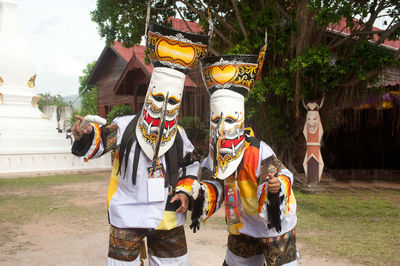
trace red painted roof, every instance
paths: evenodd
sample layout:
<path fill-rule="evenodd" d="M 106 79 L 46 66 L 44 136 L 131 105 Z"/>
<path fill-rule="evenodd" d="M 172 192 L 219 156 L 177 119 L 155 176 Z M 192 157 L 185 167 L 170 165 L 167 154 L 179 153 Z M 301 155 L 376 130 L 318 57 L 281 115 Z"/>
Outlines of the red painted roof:
<path fill-rule="evenodd" d="M 132 52 L 133 48 L 127 48 L 123 46 L 121 42 L 115 41 L 113 46 L 122 57 L 128 62 L 131 60 L 132 56 Z"/>
<path fill-rule="evenodd" d="M 195 22 L 186 21 L 186 23 L 181 19 L 171 17 L 167 20 L 170 21 L 172 23 L 172 27 L 175 29 L 188 32 L 190 33 L 192 32 L 196 34 L 203 32 L 203 29 L 201 25 Z M 187 23 L 190 28 L 189 30 L 186 24 Z M 191 28 L 191 32 L 190 30 Z"/>
<path fill-rule="evenodd" d="M 138 46 L 134 46 L 130 48 L 127 48 L 122 45 L 123 44 L 115 40 L 113 47 L 127 62 L 131 62 L 133 54 L 134 56 L 140 64 L 142 69 L 149 75 L 153 72 L 153 68 L 152 64 L 146 65 L 145 62 L 145 46 L 142 45 Z M 188 87 L 197 87 L 197 85 L 187 76 L 186 75 L 185 85 L 183 86 Z"/>
<path fill-rule="evenodd" d="M 346 19 L 344 18 L 337 24 L 333 24 L 329 25 L 327 29 L 333 32 L 345 34 L 343 35 L 349 35 L 351 32 L 350 28 L 346 26 Z M 393 41 L 387 40 L 386 39 L 383 43 L 385 46 L 396 49 L 396 50 L 400 49 L 400 40 Z M 356 26 L 354 27 L 361 27 L 357 22 L 359 21 L 355 18 L 354 21 Z M 375 27 L 373 27 L 372 31 L 378 31 L 382 30 L 382 29 Z M 379 40 L 379 36 L 376 34 L 374 34 L 374 39 L 376 40 L 374 41 Z"/>

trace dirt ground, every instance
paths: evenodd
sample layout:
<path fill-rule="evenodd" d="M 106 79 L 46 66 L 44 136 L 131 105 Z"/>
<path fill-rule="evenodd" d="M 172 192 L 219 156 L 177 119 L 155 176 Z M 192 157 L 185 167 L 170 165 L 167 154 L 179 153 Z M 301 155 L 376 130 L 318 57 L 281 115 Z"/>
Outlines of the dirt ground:
<path fill-rule="evenodd" d="M 83 216 L 76 220 L 65 215 L 50 215 L 43 218 L 25 222 L 19 225 L 11 224 L 0 224 L 0 230 L 10 234 L 12 238 L 0 244 L 0 265 L 105 265 L 108 246 L 108 232 L 109 228 L 104 204 L 108 183 L 106 178 L 102 178 L 98 181 L 85 183 L 63 185 L 52 187 L 55 193 L 68 191 L 75 196 L 67 204 L 73 204 L 77 206 L 86 206 L 99 209 L 99 214 Z M 202 226 L 200 232 L 192 233 L 187 226 L 186 234 L 191 265 L 195 266 L 216 265 L 222 265 L 226 248 L 227 231 L 220 219 L 216 219 Z M 328 265 L 332 266 L 355 265 L 343 260 L 316 256 L 308 246 L 302 241 L 302 237 L 298 233 L 297 240 L 301 255 L 300 265 Z M 223 213 L 218 211 L 217 216 L 223 217 Z M 0 190 L 0 195 L 8 192 Z M 29 193 L 21 190 L 16 193 Z"/>

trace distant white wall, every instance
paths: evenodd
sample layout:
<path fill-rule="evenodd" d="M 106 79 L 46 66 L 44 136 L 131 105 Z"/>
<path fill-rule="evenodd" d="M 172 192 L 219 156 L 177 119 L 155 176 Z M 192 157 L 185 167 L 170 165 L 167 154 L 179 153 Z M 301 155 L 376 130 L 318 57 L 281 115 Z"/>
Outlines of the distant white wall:
<path fill-rule="evenodd" d="M 73 112 L 72 107 L 68 106 L 59 107 L 57 106 L 44 106 L 43 108 L 43 112 L 48 118 L 51 123 L 54 127 L 54 129 L 60 128 L 64 133 L 66 130 L 71 128 L 70 121 Z"/>

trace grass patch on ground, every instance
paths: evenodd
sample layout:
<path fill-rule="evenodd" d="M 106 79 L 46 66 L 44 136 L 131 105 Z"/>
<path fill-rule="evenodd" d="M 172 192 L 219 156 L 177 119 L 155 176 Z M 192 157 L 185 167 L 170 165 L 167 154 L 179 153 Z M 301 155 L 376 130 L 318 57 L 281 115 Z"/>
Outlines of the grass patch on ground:
<path fill-rule="evenodd" d="M 400 193 L 392 191 L 381 191 L 377 192 L 365 190 L 361 191 L 335 191 L 317 195 L 305 194 L 295 190 L 298 207 L 297 211 L 298 215 L 297 238 L 307 245 L 307 251 L 319 257 L 324 255 L 350 259 L 354 262 L 370 265 L 400 265 L 400 255 L 398 251 L 400 247 Z M 103 180 L 108 180 L 108 175 L 83 175 L 64 175 L 0 179 L 0 240 L 6 241 L 19 231 L 11 232 L 22 224 L 47 219 L 66 219 L 77 225 L 91 224 L 95 221 L 106 221 L 105 193 L 104 202 L 92 201 L 95 192 L 91 191 L 75 189 L 60 189 L 60 185 L 87 183 Z M 223 217 L 211 217 L 205 226 L 210 226 L 217 229 L 226 230 L 225 222 Z"/>
<path fill-rule="evenodd" d="M 104 196 L 104 203 L 92 204 L 88 206 L 84 204 L 81 205 L 72 203 L 75 198 L 83 197 L 81 201 L 85 201 L 92 196 L 93 192 L 87 191 L 54 189 L 60 185 L 87 183 L 102 180 L 106 177 L 93 175 L 58 175 L 54 176 L 44 176 L 24 178 L 14 178 L 0 179 L 0 224 L 11 224 L 20 225 L 25 223 L 53 217 L 64 218 L 73 221 L 85 221 L 89 215 L 93 219 L 97 219 L 106 212 L 105 195 Z"/>
<path fill-rule="evenodd" d="M 8 178 L 0 178 L 0 187 L 5 190 L 12 188 L 22 188 L 41 187 L 55 185 L 83 182 L 87 182 L 99 180 L 101 177 L 94 175 L 85 175 L 60 175 L 46 176 L 30 177 Z"/>
<path fill-rule="evenodd" d="M 64 193 L 57 193 L 38 195 L 0 195 L 0 223 L 5 222 L 16 224 L 22 224 L 28 222 L 36 221 L 51 216 L 75 220 L 75 219 L 84 218 L 90 215 L 100 214 L 98 210 L 106 211 L 105 203 L 97 207 L 99 208 L 93 208 L 93 206 L 80 206 L 71 204 L 69 194 L 73 197 L 74 195 L 71 193 L 62 192 Z"/>
<path fill-rule="evenodd" d="M 393 191 L 363 191 L 340 191 L 328 192 L 318 195 L 305 194 L 295 190 L 298 207 L 297 212 L 298 216 L 297 237 L 307 243 L 307 248 L 318 254 L 331 255 L 348 258 L 354 262 L 370 265 L 400 265 L 400 255 L 398 251 L 400 247 L 400 193 Z"/>

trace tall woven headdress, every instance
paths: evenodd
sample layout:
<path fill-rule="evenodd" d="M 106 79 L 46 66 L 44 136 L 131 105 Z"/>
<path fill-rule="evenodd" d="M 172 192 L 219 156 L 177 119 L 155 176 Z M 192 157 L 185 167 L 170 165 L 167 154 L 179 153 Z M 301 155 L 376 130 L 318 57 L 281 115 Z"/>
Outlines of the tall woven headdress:
<path fill-rule="evenodd" d="M 266 32 L 265 42 L 258 55 L 228 55 L 208 57 L 202 59 L 200 64 L 203 80 L 206 88 L 210 95 L 210 132 L 209 155 L 209 164 L 214 174 L 214 178 L 224 179 L 230 176 L 237 168 L 242 160 L 245 147 L 244 122 L 244 100 L 253 87 L 260 75 L 265 56 L 267 45 L 267 34 Z"/>
<path fill-rule="evenodd" d="M 200 35 L 187 32 L 166 27 L 150 21 L 151 0 L 149 2 L 146 21 L 146 46 L 148 55 L 154 68 L 146 96 L 143 108 L 136 127 L 136 134 L 139 145 L 147 156 L 151 159 L 155 159 L 165 153 L 172 145 L 176 137 L 178 116 L 183 93 L 186 74 L 198 64 L 200 59 L 204 57 L 207 51 L 213 31 L 213 25 L 211 19 L 209 19 L 210 26 L 208 35 Z"/>

